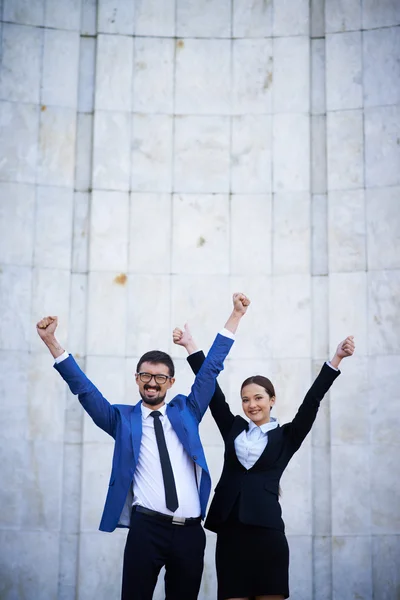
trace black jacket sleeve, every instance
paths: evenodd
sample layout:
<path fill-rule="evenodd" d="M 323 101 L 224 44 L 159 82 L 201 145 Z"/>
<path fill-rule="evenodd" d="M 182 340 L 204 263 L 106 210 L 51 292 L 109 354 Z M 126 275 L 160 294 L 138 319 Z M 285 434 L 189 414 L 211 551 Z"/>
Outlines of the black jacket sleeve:
<path fill-rule="evenodd" d="M 290 435 L 295 451 L 299 448 L 310 430 L 315 420 L 319 407 L 320 403 L 324 396 L 328 391 L 335 380 L 340 374 L 339 370 L 335 370 L 325 363 L 322 369 L 304 398 L 303 402 L 299 408 L 297 413 L 290 425 Z"/>
<path fill-rule="evenodd" d="M 223 393 L 217 381 L 215 391 L 209 406 L 213 417 L 224 439 L 225 439 L 231 428 L 235 418 L 231 411 Z M 188 362 L 193 372 L 197 374 L 201 367 L 205 359 L 205 355 L 201 350 L 192 354 L 187 357 Z"/>

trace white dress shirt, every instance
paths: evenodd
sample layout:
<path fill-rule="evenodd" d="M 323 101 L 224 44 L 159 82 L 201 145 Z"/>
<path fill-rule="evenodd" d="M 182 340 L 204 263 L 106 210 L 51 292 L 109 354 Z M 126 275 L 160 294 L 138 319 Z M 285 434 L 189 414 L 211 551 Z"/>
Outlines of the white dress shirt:
<path fill-rule="evenodd" d="M 271 421 L 258 427 L 253 421 L 249 422 L 248 430 L 245 430 L 238 435 L 234 441 L 236 454 L 239 461 L 248 471 L 253 466 L 259 458 L 266 447 L 268 442 L 268 432 L 277 427 L 278 423 L 275 418 L 271 417 Z"/>

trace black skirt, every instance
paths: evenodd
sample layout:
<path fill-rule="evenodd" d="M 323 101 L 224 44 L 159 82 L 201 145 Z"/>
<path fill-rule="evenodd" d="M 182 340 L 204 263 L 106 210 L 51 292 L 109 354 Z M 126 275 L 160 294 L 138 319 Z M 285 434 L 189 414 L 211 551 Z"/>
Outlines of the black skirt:
<path fill-rule="evenodd" d="M 260 595 L 282 595 L 285 599 L 289 597 L 288 571 L 289 567 L 289 548 L 285 534 L 278 530 L 243 524 L 238 521 L 230 519 L 217 534 L 216 559 L 216 565 L 218 584 L 218 600 L 241 597 L 252 597 Z"/>

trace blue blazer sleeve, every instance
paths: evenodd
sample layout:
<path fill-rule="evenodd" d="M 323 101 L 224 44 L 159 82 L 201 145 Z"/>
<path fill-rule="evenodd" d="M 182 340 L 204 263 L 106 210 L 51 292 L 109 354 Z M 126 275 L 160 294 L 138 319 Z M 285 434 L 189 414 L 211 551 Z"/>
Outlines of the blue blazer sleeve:
<path fill-rule="evenodd" d="M 70 354 L 69 357 L 58 364 L 54 364 L 54 367 L 60 374 L 69 386 L 70 390 L 74 395 L 78 395 L 78 399 L 85 410 L 91 417 L 97 426 L 98 426 L 115 439 L 116 432 L 117 420 L 119 416 L 118 410 L 106 400 L 101 393 L 87 377 L 80 368 L 72 356 Z"/>
<path fill-rule="evenodd" d="M 190 393 L 187 399 L 187 404 L 195 416 L 199 423 L 200 422 L 215 392 L 216 380 L 217 376 L 224 368 L 224 360 L 228 354 L 234 342 L 233 340 L 218 333 L 208 354 L 196 376 L 195 380 Z"/>
<path fill-rule="evenodd" d="M 215 391 L 209 405 L 211 413 L 218 427 L 223 438 L 227 436 L 231 428 L 235 418 L 231 411 L 224 394 L 216 380 Z M 205 355 L 201 350 L 188 356 L 187 360 L 193 372 L 197 374 L 201 367 L 205 359 Z"/>

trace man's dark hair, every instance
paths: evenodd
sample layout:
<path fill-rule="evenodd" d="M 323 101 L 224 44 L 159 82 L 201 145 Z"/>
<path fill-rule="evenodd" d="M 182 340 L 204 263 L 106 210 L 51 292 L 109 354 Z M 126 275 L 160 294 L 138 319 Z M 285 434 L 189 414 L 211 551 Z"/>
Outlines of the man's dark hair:
<path fill-rule="evenodd" d="M 169 375 L 174 378 L 175 371 L 174 364 L 171 357 L 166 353 L 162 351 L 157 350 L 153 350 L 146 353 L 140 358 L 135 372 L 139 373 L 142 363 L 147 362 L 154 364 L 160 363 L 166 365 L 169 371 Z"/>

